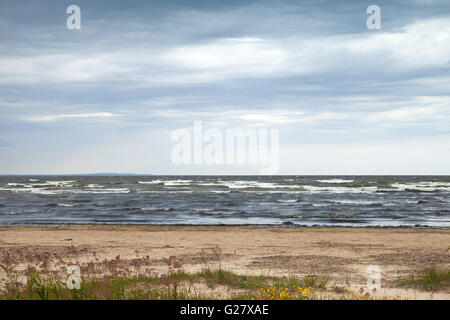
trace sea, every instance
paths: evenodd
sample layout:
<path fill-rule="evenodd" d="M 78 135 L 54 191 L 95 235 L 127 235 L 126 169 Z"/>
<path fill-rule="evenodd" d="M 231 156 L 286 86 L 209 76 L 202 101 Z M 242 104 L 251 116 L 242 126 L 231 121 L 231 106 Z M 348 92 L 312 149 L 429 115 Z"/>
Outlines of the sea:
<path fill-rule="evenodd" d="M 450 228 L 450 176 L 0 176 L 0 225 L 120 224 L 175 225 L 263 225 L 293 227 L 398 227 L 421 228 Z"/>

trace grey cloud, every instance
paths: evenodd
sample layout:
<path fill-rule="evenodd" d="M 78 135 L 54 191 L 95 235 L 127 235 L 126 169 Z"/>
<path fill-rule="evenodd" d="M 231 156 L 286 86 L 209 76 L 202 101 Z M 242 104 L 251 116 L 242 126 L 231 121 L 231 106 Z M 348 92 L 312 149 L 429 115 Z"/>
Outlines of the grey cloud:
<path fill-rule="evenodd" d="M 112 149 L 133 143 L 135 133 L 143 142 L 146 135 L 165 141 L 161 133 L 200 120 L 219 126 L 278 126 L 284 129 L 282 144 L 291 146 L 306 142 L 319 144 L 340 141 L 361 141 L 369 144 L 378 139 L 402 140 L 448 136 L 450 68 L 449 1 L 377 1 L 382 10 L 382 30 L 371 32 L 365 26 L 367 4 L 356 1 L 178 1 L 75 1 L 82 8 L 82 30 L 70 31 L 65 28 L 65 7 L 74 1 L 45 1 L 1 2 L 0 22 L 0 133 L 8 140 L 16 142 L 17 157 L 33 144 L 32 153 L 49 152 L 71 145 L 82 154 L 83 150 L 105 144 Z M 53 143 L 58 136 L 64 136 L 68 141 Z"/>

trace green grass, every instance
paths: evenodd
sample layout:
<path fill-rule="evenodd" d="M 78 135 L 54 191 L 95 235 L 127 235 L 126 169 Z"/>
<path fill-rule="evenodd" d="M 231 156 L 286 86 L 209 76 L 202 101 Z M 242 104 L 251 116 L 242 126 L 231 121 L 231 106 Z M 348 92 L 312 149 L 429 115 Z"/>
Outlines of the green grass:
<path fill-rule="evenodd" d="M 235 273 L 228 271 L 219 269 L 215 270 L 206 269 L 195 275 L 200 279 L 204 279 L 210 288 L 216 285 L 224 285 L 233 288 L 248 289 L 252 289 L 259 288 L 266 285 L 271 281 L 273 281 L 274 277 L 261 276 L 239 275 Z"/>
<path fill-rule="evenodd" d="M 160 299 L 167 300 L 185 299 L 189 300 L 216 299 L 217 292 L 227 292 L 226 297 L 233 299 L 258 299 L 262 297 L 266 299 L 280 299 L 289 298 L 313 299 L 321 298 L 330 299 L 334 298 L 343 299 L 363 299 L 370 298 L 358 293 L 354 293 L 334 282 L 330 283 L 327 276 L 308 275 L 301 277 L 281 277 L 262 275 L 243 275 L 220 269 L 204 269 L 193 274 L 182 270 L 172 271 L 166 274 L 145 274 L 137 275 L 129 274 L 109 276 L 89 275 L 82 278 L 80 289 L 69 289 L 64 278 L 59 278 L 55 275 L 49 275 L 34 273 L 28 275 L 20 281 L 16 278 L 0 280 L 0 299 L 7 300 L 102 300 L 143 300 L 147 299 L 154 300 Z M 430 268 L 423 272 L 404 276 L 397 280 L 398 286 L 414 288 L 430 291 L 436 291 L 450 288 L 450 270 L 443 271 Z M 311 293 L 305 297 L 300 294 L 299 288 L 307 289 Z M 272 291 L 268 293 L 270 287 Z"/>
<path fill-rule="evenodd" d="M 343 286 L 337 284 L 333 284 L 330 289 L 334 292 L 337 293 L 343 293 L 347 292 L 347 289 Z"/>
<path fill-rule="evenodd" d="M 36 274 L 27 277 L 26 284 L 5 282 L 0 293 L 0 299 L 7 300 L 17 299 L 24 300 L 100 300 L 153 299 L 175 300 L 178 299 L 201 299 L 202 297 L 194 291 L 189 283 L 185 284 L 180 281 L 171 281 L 170 277 L 159 278 L 157 277 L 133 277 L 119 276 L 112 278 L 100 278 L 82 279 L 80 289 L 69 289 L 65 282 Z"/>
<path fill-rule="evenodd" d="M 450 289 L 450 270 L 437 270 L 434 268 L 430 268 L 415 274 L 410 274 L 402 277 L 397 280 L 397 286 L 404 287 L 413 288 L 426 291 L 433 291 L 446 290 Z"/>
<path fill-rule="evenodd" d="M 251 298 L 260 288 L 275 287 L 311 287 L 319 289 L 326 287 L 327 278 L 312 275 L 306 276 L 302 279 L 291 277 L 278 277 L 258 275 L 240 275 L 233 272 L 220 269 L 216 270 L 205 269 L 196 273 L 188 273 L 180 270 L 163 275 L 156 276 L 135 276 L 91 277 L 82 279 L 80 289 L 69 289 L 64 281 L 59 280 L 54 277 L 40 275 L 36 273 L 28 276 L 24 284 L 18 281 L 4 281 L 0 291 L 0 299 L 57 300 L 61 299 L 68 300 L 122 300 L 131 299 L 135 300 L 148 299 L 162 299 L 166 300 L 187 299 L 207 299 L 215 297 L 200 295 L 195 285 L 202 284 L 213 290 L 219 286 L 224 286 L 230 289 L 238 289 L 232 298 Z"/>

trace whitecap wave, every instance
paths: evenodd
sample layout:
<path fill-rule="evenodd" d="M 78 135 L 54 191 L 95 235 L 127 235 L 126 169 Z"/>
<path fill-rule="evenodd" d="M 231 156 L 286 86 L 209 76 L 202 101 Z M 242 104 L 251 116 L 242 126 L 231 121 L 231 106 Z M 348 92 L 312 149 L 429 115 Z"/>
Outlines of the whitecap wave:
<path fill-rule="evenodd" d="M 350 183 L 354 182 L 354 180 L 338 179 L 326 179 L 322 180 L 316 180 L 317 182 L 324 183 Z"/>
<path fill-rule="evenodd" d="M 21 183 L 11 182 L 13 183 L 8 183 L 5 185 L 10 186 L 15 186 L 28 187 L 32 187 L 33 184 L 25 183 Z"/>
<path fill-rule="evenodd" d="M 75 190 L 72 192 L 77 193 L 81 193 L 100 194 L 111 194 L 118 193 L 116 194 L 125 193 L 130 193 L 130 189 L 128 188 L 108 188 L 110 189 L 104 188 L 106 189 L 100 189 L 82 190 Z"/>
<path fill-rule="evenodd" d="M 97 188 L 103 188 L 103 186 L 98 184 L 88 184 L 87 187 L 88 188 L 97 189 L 95 188 L 99 189 Z"/>
<path fill-rule="evenodd" d="M 396 189 L 399 191 L 409 191 L 407 190 L 416 191 L 430 192 L 437 191 L 450 191 L 450 183 L 442 182 L 420 182 L 416 183 L 395 183 L 391 184 L 391 187 Z"/>
<path fill-rule="evenodd" d="M 140 209 L 145 212 L 146 211 L 168 211 L 173 210 L 173 208 L 167 207 L 160 208 L 156 207 L 145 207 Z"/>
<path fill-rule="evenodd" d="M 308 186 L 302 186 L 304 189 L 312 193 L 373 193 L 377 192 L 377 187 L 330 187 Z"/>
<path fill-rule="evenodd" d="M 139 184 L 162 184 L 165 182 L 162 180 L 154 180 L 150 181 L 138 181 Z"/>
<path fill-rule="evenodd" d="M 326 207 L 330 206 L 330 204 L 322 203 L 315 203 L 311 205 L 314 207 Z"/>
<path fill-rule="evenodd" d="M 62 180 L 60 181 L 46 181 L 44 182 L 48 185 L 51 185 L 61 187 L 61 186 L 65 187 L 70 186 L 77 181 L 69 180 Z"/>
<path fill-rule="evenodd" d="M 295 188 L 299 188 L 299 186 L 291 185 L 286 185 L 267 182 L 251 181 L 222 181 L 221 184 L 222 185 L 229 188 L 230 189 L 239 189 L 254 188 L 267 189 L 288 188 L 288 189 Z"/>
<path fill-rule="evenodd" d="M 164 182 L 164 186 L 183 186 L 190 185 L 192 181 L 193 180 L 185 180 L 177 179 L 179 180 L 174 180 L 166 181 Z"/>
<path fill-rule="evenodd" d="M 64 192 L 64 190 L 48 190 L 40 188 L 7 188 L 1 187 L 0 190 L 3 191 L 8 191 L 16 193 L 21 193 L 25 192 L 38 194 L 42 194 L 51 195 L 60 194 Z"/>
<path fill-rule="evenodd" d="M 192 208 L 191 210 L 199 213 L 205 215 L 232 215 L 236 213 L 235 211 L 222 210 L 218 209 L 210 208 Z"/>
<path fill-rule="evenodd" d="M 395 206 L 402 206 L 406 204 L 419 204 L 420 202 L 420 200 L 393 200 L 395 201 L 391 201 L 383 203 L 383 206 L 388 206 L 386 207 Z"/>
<path fill-rule="evenodd" d="M 154 193 L 159 194 L 157 193 L 165 194 L 165 193 L 169 194 L 174 193 L 172 194 L 181 193 L 194 193 L 194 190 L 137 190 L 136 193 L 141 194 L 151 193 L 150 194 Z"/>
<path fill-rule="evenodd" d="M 331 200 L 331 202 L 335 203 L 353 205 L 351 204 L 360 205 L 381 205 L 385 203 L 382 201 L 380 201 L 359 200 L 343 199 L 341 200 Z"/>

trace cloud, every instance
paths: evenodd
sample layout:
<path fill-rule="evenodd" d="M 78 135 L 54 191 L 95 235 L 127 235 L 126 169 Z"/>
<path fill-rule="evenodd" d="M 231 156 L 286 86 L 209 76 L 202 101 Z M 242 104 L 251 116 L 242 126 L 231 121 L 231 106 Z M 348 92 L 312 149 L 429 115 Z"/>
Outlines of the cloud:
<path fill-rule="evenodd" d="M 209 121 L 216 124 L 218 120 L 223 124 L 234 125 L 250 125 L 255 126 L 291 124 L 314 125 L 326 126 L 327 123 L 340 123 L 345 126 L 351 125 L 356 127 L 372 125 L 376 126 L 380 122 L 401 122 L 405 124 L 412 123 L 421 123 L 425 121 L 433 121 L 435 125 L 447 122 L 450 118 L 450 96 L 420 96 L 398 101 L 394 97 L 374 102 L 371 96 L 347 96 L 343 98 L 327 98 L 324 105 L 334 103 L 340 108 L 317 109 L 305 107 L 278 108 L 261 108 L 257 110 L 248 109 L 243 106 L 230 106 L 221 110 L 192 110 L 187 114 L 183 114 L 183 109 L 172 108 L 156 109 L 149 111 L 148 116 L 182 121 L 186 123 L 199 120 Z"/>
<path fill-rule="evenodd" d="M 418 97 L 414 99 L 414 102 L 409 102 L 420 106 L 401 107 L 386 111 L 369 113 L 366 120 L 370 122 L 386 121 L 405 122 L 419 122 L 428 121 L 443 122 L 450 121 L 450 96 L 432 97 Z"/>
<path fill-rule="evenodd" d="M 275 42 L 256 38 L 228 38 L 215 40 L 205 44 L 187 46 L 179 47 L 169 51 L 164 57 L 168 63 L 187 70 L 202 70 L 222 73 L 222 78 L 244 75 L 251 75 L 255 76 L 269 74 L 276 72 L 283 68 L 288 62 L 288 51 Z"/>
<path fill-rule="evenodd" d="M 170 130 L 191 125 L 200 119 L 207 126 L 219 128 L 280 128 L 282 149 L 288 145 L 295 151 L 305 144 L 321 151 L 309 160 L 315 172 L 331 172 L 327 168 L 338 168 L 327 154 L 339 152 L 340 146 L 355 143 L 351 166 L 359 167 L 361 172 L 377 163 L 372 153 L 366 157 L 362 145 L 371 145 L 381 139 L 395 143 L 390 148 L 379 143 L 375 154 L 385 154 L 386 170 L 410 165 L 401 161 L 404 142 L 431 144 L 439 135 L 441 143 L 449 139 L 450 105 L 448 90 L 450 83 L 450 21 L 448 1 L 390 1 L 382 4 L 382 30 L 370 31 L 366 29 L 366 6 L 356 1 L 258 1 L 194 2 L 179 1 L 175 3 L 136 1 L 134 6 L 120 2 L 82 2 L 82 29 L 73 32 L 66 29 L 64 19 L 65 5 L 49 0 L 45 7 L 30 1 L 30 7 L 10 2 L 0 13 L 0 39 L 0 129 L 1 137 L 16 144 L 0 161 L 0 167 L 12 170 L 21 163 L 23 168 L 50 172 L 57 164 L 61 172 L 75 168 L 81 157 L 89 158 L 82 170 L 94 171 L 111 162 L 106 154 L 122 154 L 120 170 L 168 173 L 172 168 L 163 159 L 170 151 Z M 142 157 L 133 157 L 142 161 L 137 168 L 123 150 L 148 150 L 147 142 L 159 140 L 149 152 L 157 166 L 146 169 L 149 162 Z M 71 151 L 72 163 L 43 157 L 35 167 L 25 160 L 44 153 L 53 155 L 56 150 Z M 447 172 L 448 156 L 444 156 L 436 171 Z M 297 161 L 285 165 L 283 172 L 289 174 L 296 165 Z M 410 156 L 421 155 L 421 150 L 412 150 Z M 98 164 L 95 170 L 88 170 L 92 163 Z M 399 149 L 393 160 L 388 157 Z"/>
<path fill-rule="evenodd" d="M 25 118 L 25 120 L 33 122 L 46 122 L 63 120 L 70 119 L 76 119 L 97 118 L 108 118 L 115 117 L 118 115 L 107 112 L 99 112 L 95 113 L 91 113 L 69 114 L 58 114 L 42 116 L 38 116 Z"/>
<path fill-rule="evenodd" d="M 13 83 L 32 83 L 36 84 L 43 83 L 56 83 L 67 82 L 72 83 L 80 82 L 109 81 L 114 80 L 114 76 L 121 74 L 125 74 L 131 71 L 130 66 L 119 61 L 124 61 L 119 55 L 106 53 L 92 54 L 80 53 L 82 54 L 44 54 L 32 56 L 20 57 L 0 57 L 0 73 L 1 77 L 0 82 L 4 84 Z"/>
<path fill-rule="evenodd" d="M 330 74 L 335 78 L 339 75 L 394 74 L 433 68 L 450 68 L 450 21 L 448 17 L 418 21 L 397 30 L 390 30 L 372 33 L 368 32 L 352 35 L 337 35 L 313 37 L 268 38 L 240 37 L 211 39 L 198 44 L 153 46 L 132 44 L 121 48 L 117 48 L 114 52 L 102 51 L 94 53 L 81 51 L 73 54 L 42 54 L 20 57 L 0 57 L 0 80 L 3 84 L 22 83 L 47 83 L 111 82 L 134 83 L 140 86 L 154 86 L 216 82 L 229 79 L 283 77 Z"/>
<path fill-rule="evenodd" d="M 449 67 L 450 51 L 450 18 L 440 18 L 417 22 L 395 31 L 388 31 L 377 33 L 363 33 L 355 35 L 343 35 L 308 38 L 278 39 L 258 39 L 250 38 L 213 40 L 206 44 L 185 46 L 171 50 L 165 57 L 169 62 L 184 72 L 189 73 L 190 81 L 194 79 L 209 81 L 219 80 L 228 78 L 280 76 L 307 75 L 342 72 L 342 74 L 362 74 L 367 72 L 380 73 L 392 73 L 417 70 L 425 68 L 438 68 Z"/>

